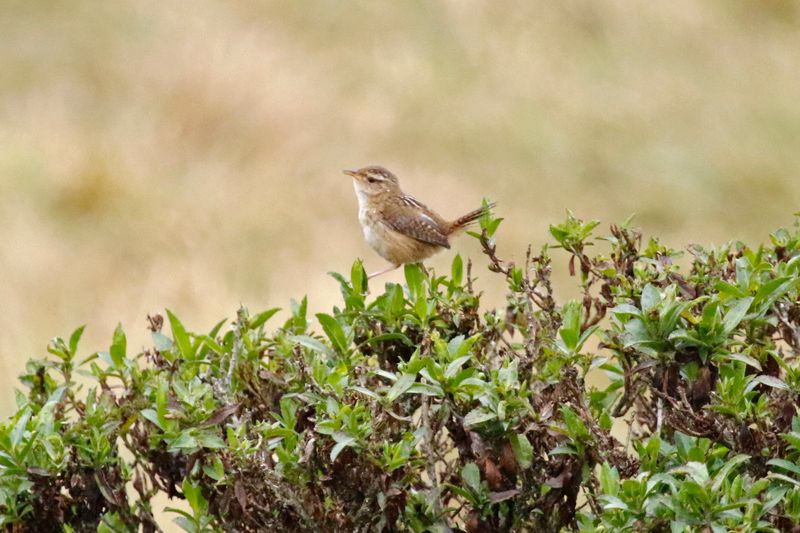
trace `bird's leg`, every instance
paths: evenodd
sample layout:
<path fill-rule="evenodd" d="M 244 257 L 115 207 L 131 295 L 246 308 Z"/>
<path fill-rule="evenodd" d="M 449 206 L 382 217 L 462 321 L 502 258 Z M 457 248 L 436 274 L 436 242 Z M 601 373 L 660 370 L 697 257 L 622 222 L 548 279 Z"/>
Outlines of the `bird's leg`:
<path fill-rule="evenodd" d="M 392 265 L 390 267 L 380 271 L 370 274 L 369 274 L 367 279 L 371 279 L 380 275 L 387 273 L 396 269 L 401 265 Z"/>

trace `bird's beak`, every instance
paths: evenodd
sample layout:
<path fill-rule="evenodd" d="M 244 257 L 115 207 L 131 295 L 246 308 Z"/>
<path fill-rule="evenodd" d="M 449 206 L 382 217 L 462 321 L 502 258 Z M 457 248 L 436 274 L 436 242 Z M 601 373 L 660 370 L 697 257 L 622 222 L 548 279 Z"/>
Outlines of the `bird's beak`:
<path fill-rule="evenodd" d="M 349 170 L 343 170 L 343 173 L 347 175 L 352 177 L 357 178 L 359 175 L 357 171 Z"/>

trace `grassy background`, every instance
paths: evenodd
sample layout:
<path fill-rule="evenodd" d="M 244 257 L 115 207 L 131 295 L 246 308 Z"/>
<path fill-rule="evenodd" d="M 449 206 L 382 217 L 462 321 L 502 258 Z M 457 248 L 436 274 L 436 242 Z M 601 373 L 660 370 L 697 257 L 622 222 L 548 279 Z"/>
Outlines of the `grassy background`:
<path fill-rule="evenodd" d="M 644 230 L 676 246 L 691 241 L 710 243 L 733 237 L 759 241 L 773 228 L 789 223 L 800 202 L 800 7 L 791 0 L 480 2 L 472 0 L 441 2 L 272 2 L 44 1 L 6 0 L 0 18 L 0 298 L 0 416 L 13 410 L 11 387 L 28 357 L 42 355 L 49 337 L 88 323 L 83 351 L 105 350 L 117 321 L 127 328 L 132 350 L 147 343 L 145 315 L 169 306 L 192 328 L 205 329 L 243 303 L 254 309 L 285 304 L 289 297 L 312 294 L 311 309 L 323 310 L 338 298 L 338 290 L 326 271 L 346 271 L 355 257 L 364 257 L 369 271 L 385 265 L 362 241 L 352 187 L 340 169 L 379 163 L 399 173 L 405 189 L 449 217 L 476 207 L 483 195 L 498 199 L 505 221 L 500 240 L 506 256 L 522 257 L 526 244 L 546 241 L 548 224 L 562 220 L 567 207 L 582 217 L 618 222 L 635 211 Z M 476 244 L 464 238 L 454 248 L 477 258 Z M 433 259 L 434 267 L 446 268 L 452 252 Z"/>

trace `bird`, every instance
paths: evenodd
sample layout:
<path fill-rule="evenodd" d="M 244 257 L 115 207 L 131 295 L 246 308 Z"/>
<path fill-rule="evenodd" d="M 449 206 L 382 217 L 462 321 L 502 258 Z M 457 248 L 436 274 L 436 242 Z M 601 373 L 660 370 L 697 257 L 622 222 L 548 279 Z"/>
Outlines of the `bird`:
<path fill-rule="evenodd" d="M 377 253 L 391 264 L 389 268 L 367 275 L 369 279 L 394 270 L 407 263 L 419 263 L 441 250 L 450 248 L 449 239 L 490 211 L 494 204 L 485 205 L 451 221 L 445 219 L 422 203 L 401 190 L 397 176 L 382 166 L 373 165 L 354 170 L 343 170 L 344 174 L 351 176 L 359 205 L 358 217 L 366 241 Z"/>

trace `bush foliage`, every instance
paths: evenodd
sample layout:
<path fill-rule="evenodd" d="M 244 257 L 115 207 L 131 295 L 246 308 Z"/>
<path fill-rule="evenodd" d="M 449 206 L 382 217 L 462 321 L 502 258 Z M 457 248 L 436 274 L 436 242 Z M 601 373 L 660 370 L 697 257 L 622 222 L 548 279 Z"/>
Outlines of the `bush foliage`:
<path fill-rule="evenodd" d="M 150 317 L 153 347 L 135 356 L 127 349 L 125 333 L 118 327 L 108 351 L 79 357 L 80 328 L 67 339 L 55 338 L 48 347 L 51 358 L 30 361 L 16 397 L 18 412 L 0 427 L 0 524 L 8 531 L 160 531 L 151 499 L 159 493 L 189 502 L 183 509 L 168 509 L 185 531 L 730 531 L 787 531 L 800 524 L 800 302 L 800 228 L 775 232 L 770 245 L 753 248 L 736 241 L 717 248 L 690 247 L 678 253 L 624 225 L 611 227 L 609 236 L 594 238 L 597 222 L 584 222 L 572 216 L 550 229 L 556 243 L 516 264 L 499 259 L 493 239 L 501 220 L 485 217 L 477 234 L 491 270 L 507 281 L 507 307 L 483 310 L 470 263 L 456 256 L 449 275 L 439 275 L 414 264 L 405 267 L 405 284 L 369 285 L 360 261 L 348 277 L 332 274 L 341 286 L 342 304 L 310 319 L 306 299 L 291 304 L 291 316 L 277 329 L 267 327 L 277 308 L 254 314 L 242 308 L 230 326 L 221 321 L 208 334 L 191 333 L 172 312 L 165 312 L 171 335 L 162 333 L 163 317 Z M 583 296 L 559 304 L 551 285 L 551 251 L 563 257 Z"/>

